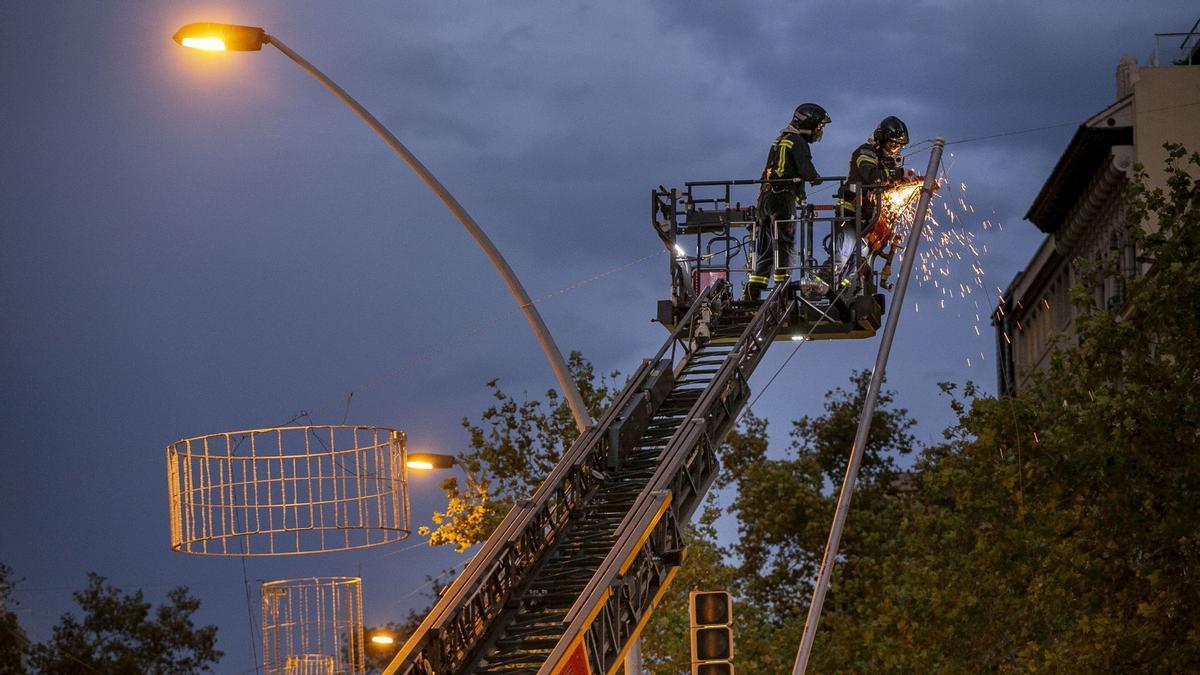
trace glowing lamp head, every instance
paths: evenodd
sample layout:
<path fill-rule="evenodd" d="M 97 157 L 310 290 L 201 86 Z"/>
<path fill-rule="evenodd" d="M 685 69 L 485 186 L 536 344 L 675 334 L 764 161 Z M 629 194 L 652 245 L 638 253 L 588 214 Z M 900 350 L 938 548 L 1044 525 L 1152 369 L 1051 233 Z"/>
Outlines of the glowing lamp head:
<path fill-rule="evenodd" d="M 385 646 L 394 644 L 395 641 L 393 635 L 377 633 L 371 636 L 371 641 L 373 644 Z"/>
<path fill-rule="evenodd" d="M 222 39 L 215 37 L 183 37 L 180 42 L 181 46 L 207 51 L 226 51 L 226 46 Z"/>
<path fill-rule="evenodd" d="M 456 459 L 450 455 L 446 455 L 430 453 L 413 453 L 408 455 L 406 462 L 406 466 L 411 469 L 424 471 L 436 469 L 448 469 L 456 464 Z"/>
<path fill-rule="evenodd" d="M 185 47 L 209 51 L 259 51 L 268 39 L 263 28 L 258 27 L 213 23 L 194 23 L 183 26 L 173 36 L 173 40 Z"/>

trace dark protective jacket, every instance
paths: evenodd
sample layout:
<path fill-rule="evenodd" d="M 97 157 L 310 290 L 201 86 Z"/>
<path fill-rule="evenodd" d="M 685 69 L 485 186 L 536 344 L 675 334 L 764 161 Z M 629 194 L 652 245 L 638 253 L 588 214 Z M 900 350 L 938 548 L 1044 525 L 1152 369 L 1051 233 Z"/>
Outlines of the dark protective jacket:
<path fill-rule="evenodd" d="M 798 133 L 787 129 L 778 136 L 772 144 L 762 176 L 762 180 L 779 179 L 800 179 L 811 182 L 820 182 L 820 177 L 812 162 L 812 157 L 808 139 Z M 805 195 L 804 182 L 797 181 L 790 183 L 763 183 L 760 189 L 760 202 L 767 193 L 786 193 L 796 199 L 802 199 Z"/>
<path fill-rule="evenodd" d="M 847 208 L 853 210 L 855 201 L 855 194 L 863 185 L 878 185 L 892 183 L 903 177 L 903 169 L 900 162 L 879 152 L 872 143 L 864 143 L 855 150 L 851 157 L 845 183 L 838 196 Z"/>
<path fill-rule="evenodd" d="M 785 179 L 789 182 L 761 183 L 758 204 L 758 233 L 754 244 L 753 271 L 749 276 L 749 283 L 765 286 L 773 269 L 775 282 L 784 282 L 789 276 L 789 269 L 774 269 L 774 260 L 777 254 L 783 268 L 790 268 L 794 250 L 795 224 L 792 220 L 796 203 L 805 197 L 804 181 L 819 183 L 821 179 L 813 164 L 808 139 L 790 127 L 783 130 L 772 144 L 762 176 L 762 180 Z M 778 242 L 774 234 L 775 228 L 772 221 L 788 221 L 778 223 Z"/>

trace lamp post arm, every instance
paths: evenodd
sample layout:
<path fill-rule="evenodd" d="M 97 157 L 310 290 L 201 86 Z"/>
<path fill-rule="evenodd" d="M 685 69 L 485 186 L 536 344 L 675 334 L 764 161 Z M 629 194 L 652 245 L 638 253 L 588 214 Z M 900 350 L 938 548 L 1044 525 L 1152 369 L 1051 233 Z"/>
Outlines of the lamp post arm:
<path fill-rule="evenodd" d="M 321 83 L 351 109 L 397 153 L 405 162 L 441 200 L 467 230 L 491 261 L 508 286 L 533 330 L 547 358 L 572 412 L 579 431 L 583 433 L 591 421 L 585 404 L 571 376 L 565 360 L 538 311 L 514 272 L 499 251 L 477 223 L 453 196 L 423 164 L 381 123 L 344 90 L 310 63 L 273 35 L 264 35 L 263 42 L 271 44 Z"/>

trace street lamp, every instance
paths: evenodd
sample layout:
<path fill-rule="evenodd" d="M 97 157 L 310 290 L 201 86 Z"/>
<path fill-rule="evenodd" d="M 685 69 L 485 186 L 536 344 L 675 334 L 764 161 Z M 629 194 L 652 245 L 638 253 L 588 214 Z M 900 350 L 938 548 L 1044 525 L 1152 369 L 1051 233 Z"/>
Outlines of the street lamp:
<path fill-rule="evenodd" d="M 320 82 L 349 107 L 401 157 L 457 218 L 482 249 L 505 281 L 533 330 L 547 358 L 574 416 L 579 432 L 583 433 L 591 420 L 586 406 L 571 376 L 566 363 L 536 307 L 513 271 L 499 251 L 476 222 L 442 184 L 432 174 L 389 130 L 338 85 L 274 36 L 267 34 L 263 28 L 217 23 L 194 23 L 183 26 L 172 37 L 181 46 L 212 51 L 260 51 L 263 44 L 271 44 Z"/>
<path fill-rule="evenodd" d="M 451 455 L 428 453 L 411 453 L 407 455 L 406 466 L 411 469 L 424 471 L 438 469 L 448 469 L 455 465 L 457 461 L 455 457 Z"/>

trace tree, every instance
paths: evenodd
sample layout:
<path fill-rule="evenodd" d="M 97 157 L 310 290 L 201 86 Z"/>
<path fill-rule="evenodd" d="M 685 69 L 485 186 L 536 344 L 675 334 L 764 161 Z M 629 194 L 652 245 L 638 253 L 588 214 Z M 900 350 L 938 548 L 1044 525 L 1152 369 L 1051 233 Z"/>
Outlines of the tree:
<path fill-rule="evenodd" d="M 739 539 L 725 547 L 718 545 L 713 524 L 718 514 L 713 500 L 688 536 L 689 548 L 679 574 L 645 630 L 644 660 L 655 673 L 690 673 L 687 599 L 689 590 L 729 590 L 734 596 L 735 663 L 741 672 L 786 673 L 791 668 L 836 501 L 836 489 L 840 484 L 869 382 L 869 373 L 853 373 L 849 389 L 837 388 L 827 392 L 823 415 L 804 416 L 793 422 L 786 454 L 774 459 L 768 453 L 768 421 L 748 413 L 720 449 L 722 469 L 715 487 L 732 489 L 732 501 L 725 511 L 737 521 Z M 896 459 L 915 450 L 915 441 L 910 432 L 914 423 L 905 409 L 894 407 L 894 393 L 884 389 L 881 393 L 864 455 L 853 515 L 841 548 L 845 566 L 863 567 L 883 555 L 885 544 L 897 527 Z M 853 604 L 861 593 L 831 595 L 826 605 Z"/>
<path fill-rule="evenodd" d="M 1074 340 L 1061 342 L 1048 367 L 1014 398 L 982 397 L 972 384 L 942 386 L 958 419 L 939 444 L 917 449 L 908 414 L 883 392 L 868 442 L 859 485 L 810 663 L 813 672 L 1199 672 L 1200 666 L 1200 347 L 1200 185 L 1200 156 L 1170 145 L 1166 188 L 1147 188 L 1144 172 L 1129 192 L 1128 233 L 1150 268 L 1126 283 L 1128 303 L 1118 308 L 1093 305 L 1091 286 L 1117 274 L 1116 259 L 1080 266 L 1085 283 L 1071 292 L 1080 309 Z M 713 501 L 688 535 L 689 551 L 673 585 L 644 631 L 646 661 L 655 673 L 687 673 L 687 590 L 727 588 L 735 594 L 736 661 L 741 672 L 786 672 L 792 663 L 867 379 L 860 372 L 849 390 L 830 391 L 823 415 L 796 420 L 785 457 L 768 454 L 767 421 L 748 415 L 720 450 L 723 468 L 717 484 L 732 496 L 727 511 L 737 522 L 739 539 L 723 547 L 716 537 Z M 551 426 L 542 404 L 517 404 L 492 385 L 501 404 L 488 410 L 465 455 L 478 492 L 459 514 L 478 513 L 497 520 L 513 497 L 531 491 L 573 436 L 567 425 Z M 462 545 L 490 532 L 481 518 L 442 541 Z M 918 449 L 920 456 L 902 480 L 895 458 Z"/>
<path fill-rule="evenodd" d="M 569 406 L 554 389 L 546 391 L 545 400 L 518 400 L 502 390 L 496 379 L 486 383 L 497 402 L 483 413 L 478 426 L 464 418 L 462 423 L 470 435 L 469 448 L 458 455 L 458 464 L 466 475 L 465 486 L 453 476 L 442 483 L 448 502 L 447 511 L 433 515 L 434 528 L 419 528 L 419 534 L 430 537 L 431 545 L 453 545 L 460 552 L 486 539 L 497 526 L 517 499 L 532 493 L 579 434 Z M 598 378 L 591 363 L 573 351 L 568 360 L 568 367 L 592 418 L 599 416 L 615 394 L 608 382 L 620 375 L 616 372 Z"/>
<path fill-rule="evenodd" d="M 784 672 L 790 665 L 803 615 L 836 497 L 831 491 L 839 483 L 869 381 L 867 373 L 855 373 L 849 390 L 838 388 L 828 393 L 824 415 L 794 421 L 788 456 L 778 459 L 767 458 L 767 421 L 748 414 L 719 450 L 723 466 L 717 488 L 734 488 L 736 497 L 727 511 L 737 519 L 742 539 L 730 546 L 719 545 L 714 524 L 721 511 L 711 498 L 696 526 L 687 530 L 688 551 L 682 566 L 644 632 L 646 666 L 657 673 L 690 671 L 687 601 L 689 590 L 729 589 L 736 595 L 737 663 L 744 672 Z M 551 390 L 545 401 L 517 401 L 493 381 L 488 383 L 498 403 L 485 411 L 478 425 L 463 421 L 471 436 L 469 449 L 458 457 L 467 474 L 465 488 L 452 478 L 444 483 L 451 506 L 436 517 L 430 543 L 455 545 L 460 551 L 487 537 L 516 498 L 533 491 L 577 435 L 568 408 Z M 856 504 L 869 503 L 888 491 L 897 472 L 894 458 L 912 451 L 911 421 L 905 410 L 893 407 L 893 392 L 883 391 L 866 451 Z M 598 380 L 590 363 L 575 352 L 570 361 L 581 391 L 597 417 L 614 393 L 608 383 L 616 374 Z M 846 537 L 845 550 L 857 550 L 864 527 Z M 888 532 L 896 526 L 893 518 L 880 520 L 871 532 Z"/>
<path fill-rule="evenodd" d="M 12 608 L 18 604 L 11 596 L 17 581 L 12 578 L 13 570 L 8 566 L 0 562 L 0 675 L 20 675 L 25 673 L 25 659 L 30 643 Z"/>
<path fill-rule="evenodd" d="M 105 582 L 105 578 L 89 572 L 87 588 L 72 594 L 83 613 L 82 620 L 67 612 L 53 629 L 53 637 L 46 643 L 33 646 L 29 663 L 38 671 L 47 673 L 92 672 L 125 675 L 145 674 L 170 675 L 210 671 L 224 654 L 215 649 L 217 627 L 212 625 L 197 628 L 191 618 L 201 605 L 182 585 L 168 592 L 169 603 L 155 608 L 145 601 L 140 590 L 128 595 Z"/>
<path fill-rule="evenodd" d="M 1084 283 L 1071 292 L 1083 313 L 1077 320 L 1074 344 L 1063 342 L 1048 367 L 1014 398 L 982 398 L 969 384 L 953 404 L 959 417 L 945 444 L 927 450 L 916 467 L 917 487 L 890 546 L 895 554 L 876 567 L 845 574 L 839 593 L 858 588 L 868 601 L 827 612 L 812 665 L 820 671 L 1189 672 L 1200 670 L 1200 499 L 1200 312 L 1200 180 L 1200 156 L 1170 145 L 1166 189 L 1149 189 L 1142 174 L 1129 192 L 1128 233 L 1150 267 L 1145 274 L 1126 281 L 1128 303 L 1122 308 L 1095 305 L 1090 287 L 1118 274 L 1114 258 L 1080 266 Z"/>
<path fill-rule="evenodd" d="M 737 489 L 730 512 L 738 518 L 739 540 L 732 549 L 742 561 L 741 575 L 746 599 L 761 606 L 776 626 L 802 618 L 812 593 L 811 581 L 817 574 L 835 505 L 870 380 L 869 372 L 863 371 L 851 375 L 851 389 L 836 388 L 827 392 L 823 416 L 804 416 L 793 422 L 787 456 L 780 459 L 768 459 L 764 422 L 761 441 L 741 450 L 737 442 L 725 445 L 723 482 Z M 886 508 L 897 469 L 894 460 L 913 451 L 915 442 L 909 430 L 915 423 L 904 408 L 894 408 L 894 392 L 882 390 L 864 452 L 854 500 L 853 527 L 847 529 L 839 554 L 850 559 L 858 552 L 878 546 L 878 535 L 886 536 L 896 520 Z M 758 421 L 749 417 L 751 430 Z"/>

